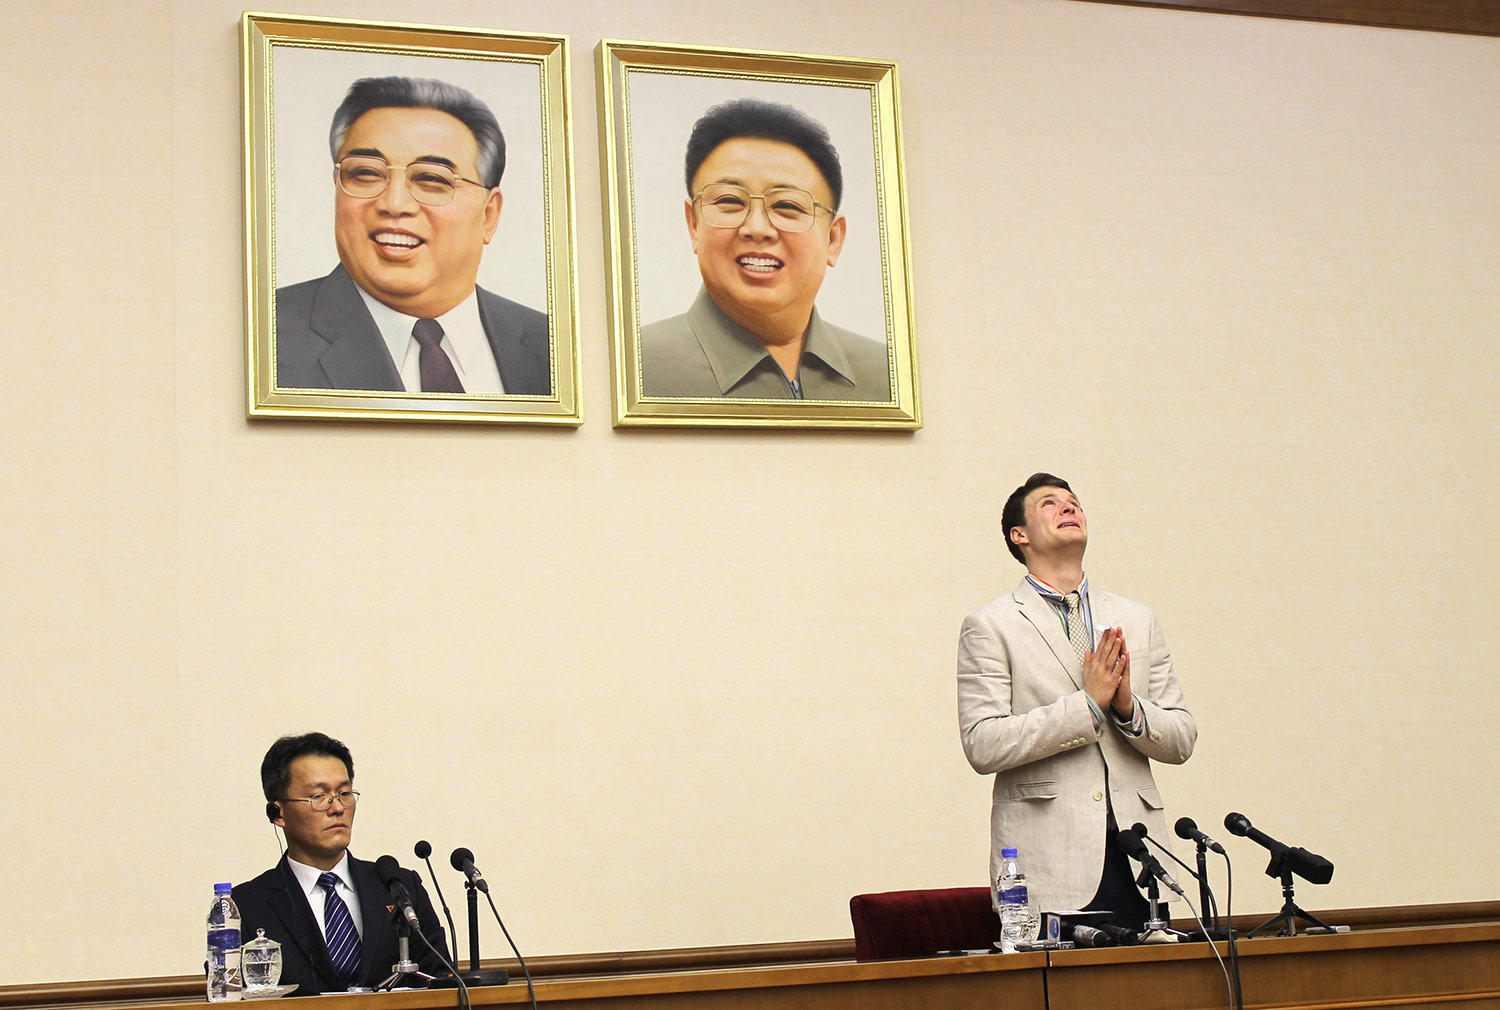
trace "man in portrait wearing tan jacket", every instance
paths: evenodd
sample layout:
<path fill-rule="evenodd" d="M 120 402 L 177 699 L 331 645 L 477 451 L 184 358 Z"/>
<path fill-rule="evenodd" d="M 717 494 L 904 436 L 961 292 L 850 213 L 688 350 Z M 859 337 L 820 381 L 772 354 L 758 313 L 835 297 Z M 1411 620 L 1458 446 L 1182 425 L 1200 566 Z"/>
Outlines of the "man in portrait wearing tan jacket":
<path fill-rule="evenodd" d="M 962 745 L 976 772 L 994 775 L 991 833 L 990 884 L 999 871 L 1001 847 L 1018 847 L 1027 874 L 1031 900 L 1041 910 L 1093 909 L 1112 912 L 1117 924 L 1138 929 L 1148 914 L 1145 900 L 1134 882 L 1136 868 L 1112 841 L 1117 831 L 1141 821 L 1163 845 L 1167 844 L 1166 822 L 1150 761 L 1180 764 L 1192 755 L 1197 733 L 1194 718 L 1186 708 L 1161 629 L 1150 608 L 1091 587 L 1082 565 L 1089 532 L 1083 509 L 1065 480 L 1040 472 L 1016 489 L 1004 505 L 1002 523 L 1009 550 L 1028 570 L 1016 588 L 969 615 L 963 623 L 958 648 L 958 709 Z"/>

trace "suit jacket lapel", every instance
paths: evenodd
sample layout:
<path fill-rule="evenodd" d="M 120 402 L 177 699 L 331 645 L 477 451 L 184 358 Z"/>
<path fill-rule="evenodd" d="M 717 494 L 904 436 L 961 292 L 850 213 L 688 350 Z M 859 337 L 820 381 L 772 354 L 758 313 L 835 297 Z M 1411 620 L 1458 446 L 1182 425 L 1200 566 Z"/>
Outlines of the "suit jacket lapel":
<path fill-rule="evenodd" d="M 336 389 L 398 391 L 404 390 L 399 373 L 382 336 L 353 281 L 340 264 L 320 285 L 310 313 L 310 327 L 330 344 L 318 361 Z"/>
<path fill-rule="evenodd" d="M 373 986 L 386 978 L 391 966 L 377 963 L 380 950 L 386 946 L 383 941 L 385 934 L 394 932 L 390 897 L 375 872 L 373 863 L 358 859 L 350 855 L 349 867 L 361 905 L 362 944 L 359 976 L 363 985 Z M 394 949 L 396 944 L 393 939 L 389 946 Z"/>
<path fill-rule="evenodd" d="M 1024 578 L 1013 593 L 1013 597 L 1019 606 L 1022 616 L 1034 627 L 1072 682 L 1081 689 L 1083 685 L 1082 668 L 1074 652 L 1071 644 L 1062 630 L 1062 625 L 1054 608 L 1034 590 Z"/>
<path fill-rule="evenodd" d="M 491 301 L 498 298 L 476 286 L 477 298 L 482 326 L 488 340 L 505 388 L 508 392 L 512 391 L 550 388 L 551 376 L 543 372 L 542 363 L 522 345 L 517 328 L 509 323 L 501 309 L 504 303 Z"/>
<path fill-rule="evenodd" d="M 338 991 L 344 986 L 327 951 L 327 947 L 307 898 L 288 863 L 288 857 L 283 854 L 280 873 L 269 888 L 268 901 L 274 913 L 281 918 L 288 935 L 295 937 L 318 977 L 318 983 L 322 991 Z"/>

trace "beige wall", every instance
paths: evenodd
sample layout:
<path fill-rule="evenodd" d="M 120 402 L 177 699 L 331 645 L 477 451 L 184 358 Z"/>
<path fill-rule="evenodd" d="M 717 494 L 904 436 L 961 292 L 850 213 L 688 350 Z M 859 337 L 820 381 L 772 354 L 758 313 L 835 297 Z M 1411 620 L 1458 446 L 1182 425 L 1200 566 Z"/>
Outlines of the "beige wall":
<path fill-rule="evenodd" d="M 611 3 L 319 2 L 298 12 L 568 33 L 572 39 L 585 425 L 577 432 L 245 422 L 236 5 L 215 0 L 140 0 L 128 5 L 8 3 L 0 59 L 9 186 L 1 286 L 6 334 L 0 570 L 7 780 L 0 801 L 9 879 L 0 930 L 0 983 L 194 972 L 211 883 L 253 875 L 277 857 L 254 777 L 260 753 L 280 732 L 322 727 L 352 744 L 364 792 L 355 851 L 406 859 L 417 837 L 476 851 L 522 950 L 535 954 L 849 936 L 847 897 L 859 891 L 983 882 L 988 783 L 968 770 L 956 741 L 951 668 L 958 621 L 1018 577 L 996 530 L 999 501 L 1032 469 L 1069 475 L 1092 511 L 1094 580 L 1157 608 L 1202 732 L 1194 761 L 1160 773 L 1170 809 L 1214 828 L 1229 808 L 1338 862 L 1333 884 L 1300 893 L 1309 908 L 1495 898 L 1494 607 L 1500 588 L 1497 455 L 1500 40 L 1036 0 L 769 4 L 733 24 L 696 2 Z M 926 428 L 914 434 L 612 431 L 592 51 L 601 36 L 878 56 L 900 60 Z M 1238 911 L 1271 911 L 1281 900 L 1258 848 L 1235 839 Z M 1391 878 L 1402 845 L 1420 850 L 1421 872 Z"/>

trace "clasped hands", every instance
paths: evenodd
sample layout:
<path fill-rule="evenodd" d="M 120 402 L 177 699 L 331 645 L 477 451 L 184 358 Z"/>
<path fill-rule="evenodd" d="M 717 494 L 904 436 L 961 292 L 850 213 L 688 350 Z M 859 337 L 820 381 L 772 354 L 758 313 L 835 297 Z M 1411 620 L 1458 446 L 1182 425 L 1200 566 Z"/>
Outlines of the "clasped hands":
<path fill-rule="evenodd" d="M 1100 708 L 1112 707 L 1116 715 L 1123 720 L 1130 720 L 1134 714 L 1134 701 L 1131 690 L 1129 653 L 1125 645 L 1123 632 L 1118 626 L 1103 630 L 1096 651 L 1086 654 L 1084 665 L 1084 689 Z"/>

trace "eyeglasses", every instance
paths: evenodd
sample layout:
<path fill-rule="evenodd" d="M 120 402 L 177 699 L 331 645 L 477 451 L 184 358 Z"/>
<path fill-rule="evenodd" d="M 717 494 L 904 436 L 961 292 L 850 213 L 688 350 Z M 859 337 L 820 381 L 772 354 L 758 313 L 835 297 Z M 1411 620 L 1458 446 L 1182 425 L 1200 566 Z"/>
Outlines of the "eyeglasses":
<path fill-rule="evenodd" d="M 791 233 L 802 233 L 812 229 L 818 209 L 834 214 L 834 209 L 819 203 L 807 191 L 789 187 L 776 187 L 756 196 L 740 185 L 723 183 L 706 186 L 694 199 L 706 224 L 719 228 L 737 228 L 748 218 L 753 200 L 761 200 L 768 221 L 776 230 Z"/>
<path fill-rule="evenodd" d="M 402 166 L 391 165 L 382 159 L 368 156 L 346 156 L 335 164 L 336 183 L 342 191 L 352 197 L 367 199 L 377 197 L 387 190 L 393 171 L 405 172 L 408 191 L 420 203 L 432 206 L 441 206 L 453 202 L 459 182 L 487 188 L 483 183 L 461 177 L 445 165 L 429 162 L 418 162 Z"/>
<path fill-rule="evenodd" d="M 301 798 L 284 798 L 278 802 L 306 802 L 311 810 L 317 812 L 323 812 L 329 810 L 336 799 L 345 807 L 353 807 L 358 801 L 360 793 L 350 788 L 336 793 L 320 793 L 311 797 Z"/>

